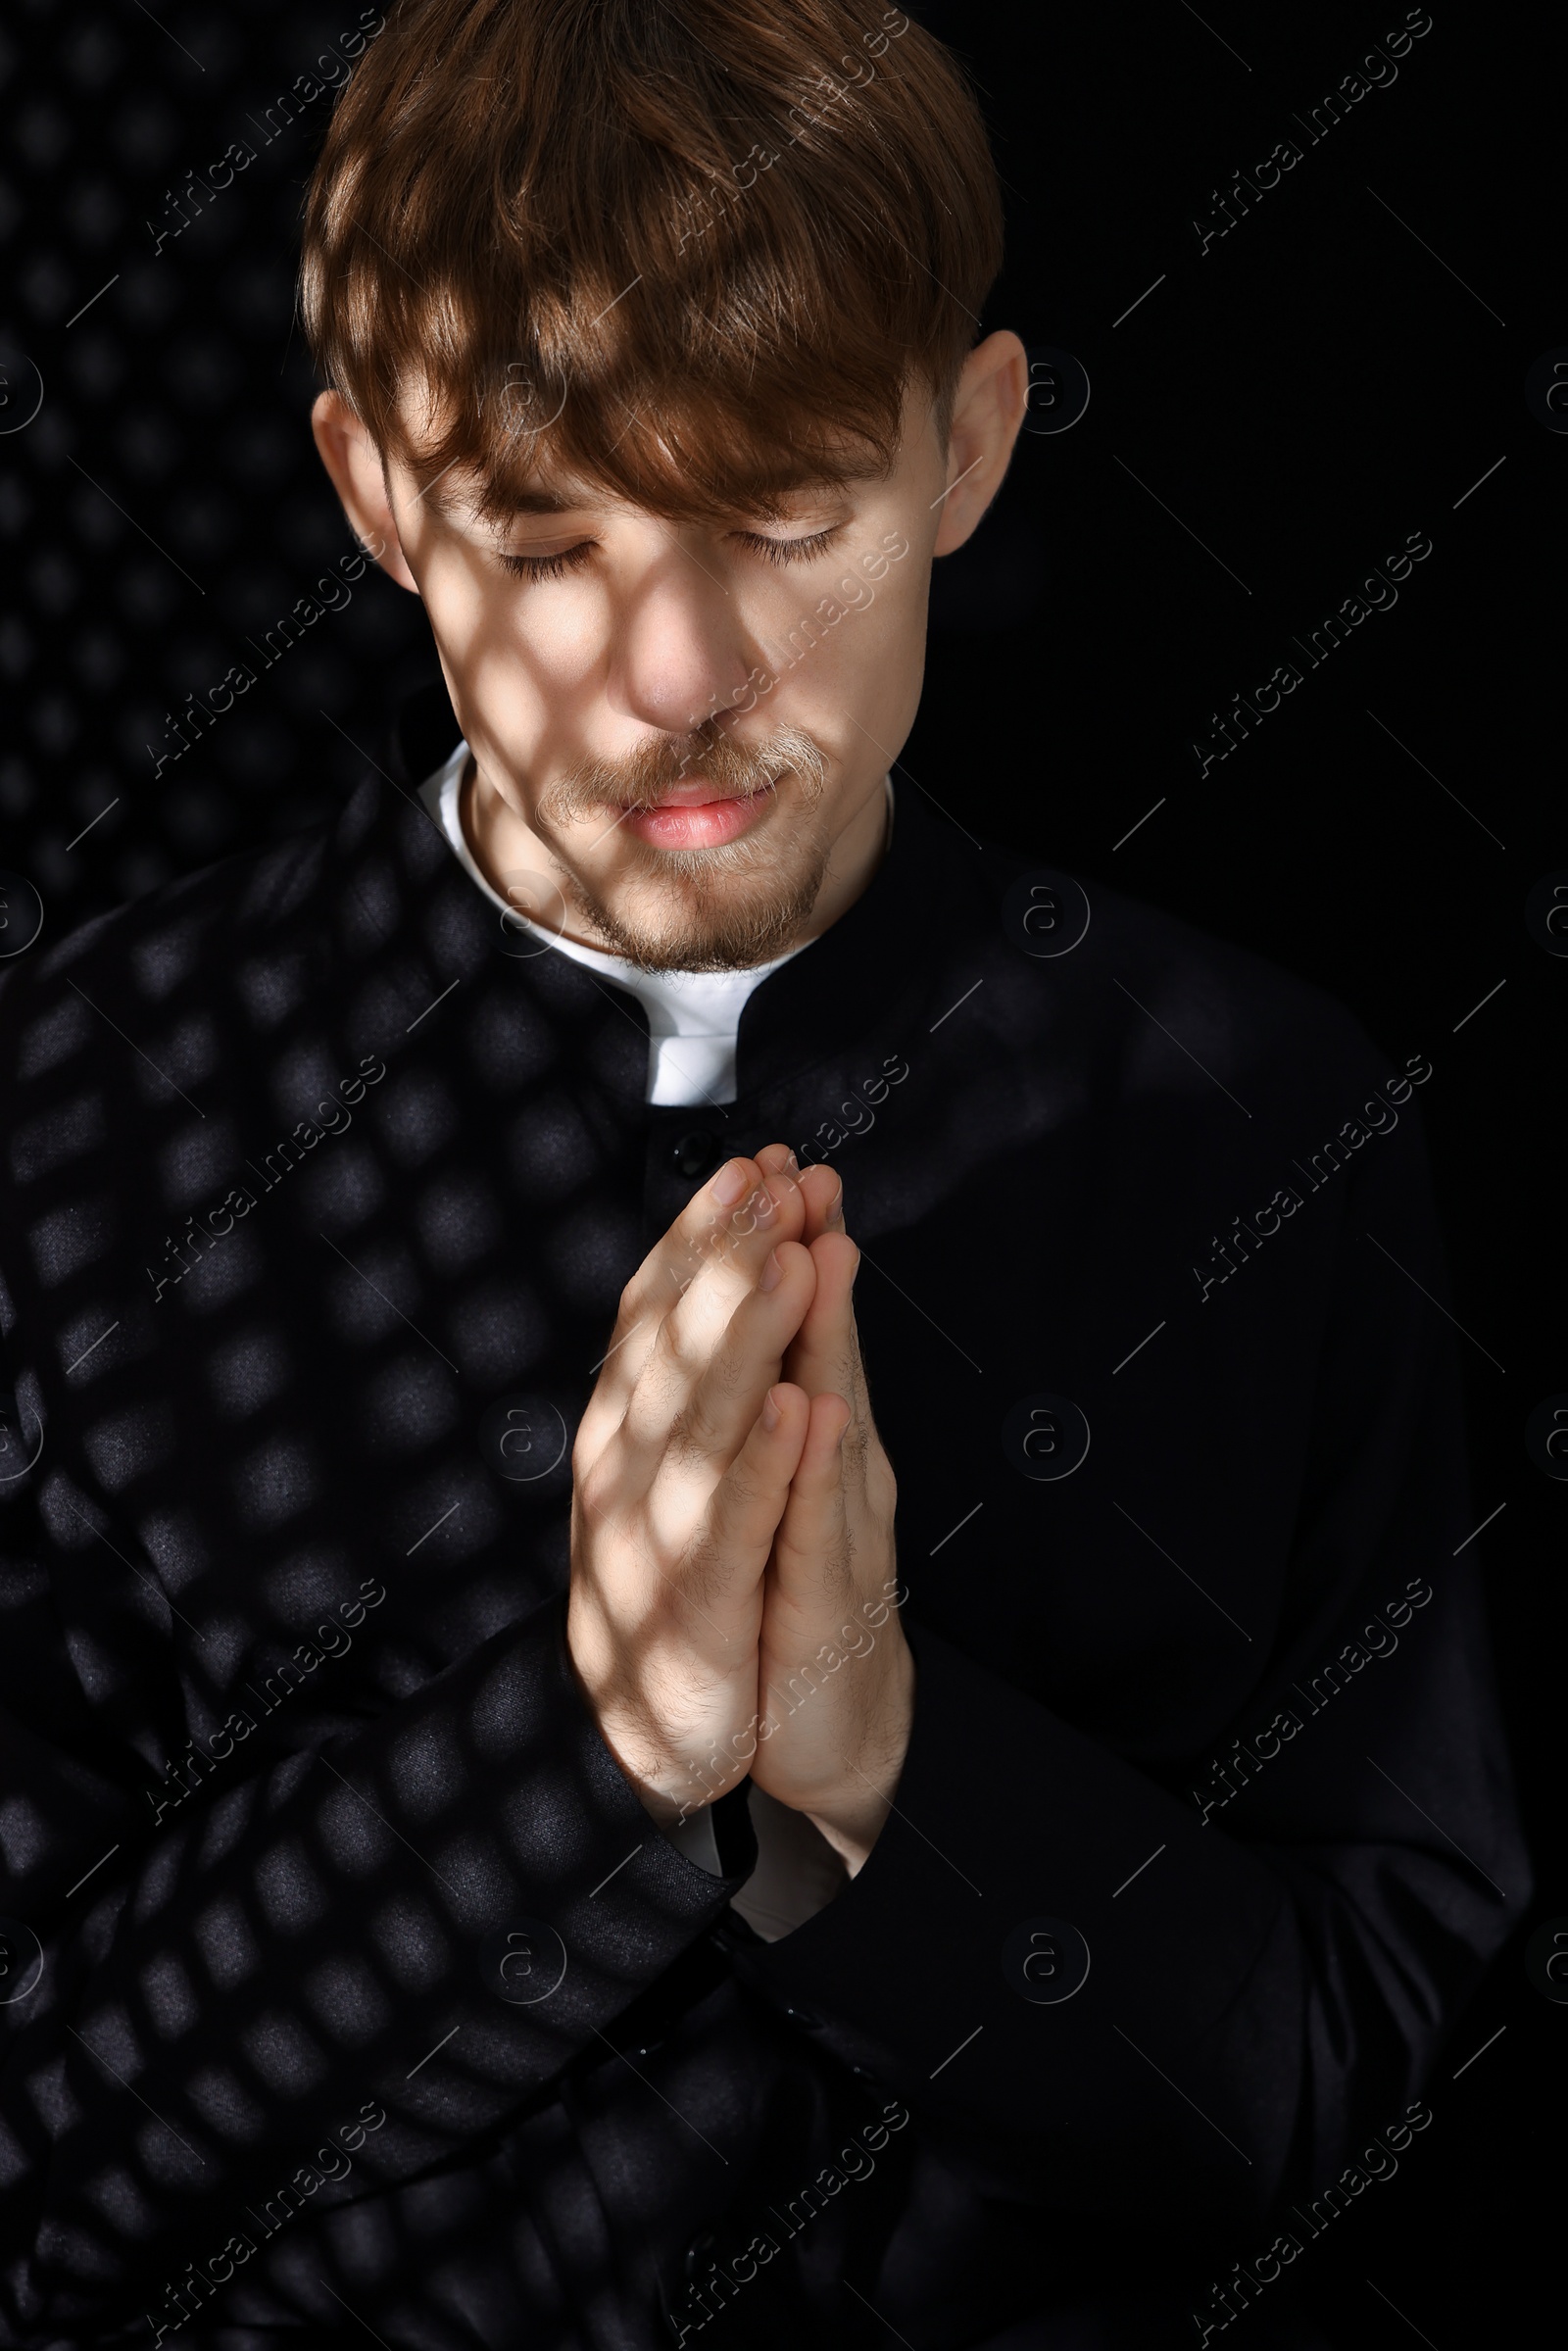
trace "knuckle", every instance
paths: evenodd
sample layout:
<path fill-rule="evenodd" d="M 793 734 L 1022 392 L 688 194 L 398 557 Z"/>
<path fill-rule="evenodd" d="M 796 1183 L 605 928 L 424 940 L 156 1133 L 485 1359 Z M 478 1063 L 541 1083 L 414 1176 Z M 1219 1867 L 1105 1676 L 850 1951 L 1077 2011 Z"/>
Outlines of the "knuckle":
<path fill-rule="evenodd" d="M 727 1405 L 733 1402 L 743 1392 L 753 1374 L 754 1366 L 731 1340 L 713 1353 L 705 1370 L 698 1396 L 713 1399 Z"/>
<path fill-rule="evenodd" d="M 723 1548 L 713 1532 L 705 1526 L 694 1535 L 682 1553 L 679 1565 L 679 1583 L 684 1593 L 699 1606 L 711 1601 L 722 1592 L 725 1579 Z"/>
<path fill-rule="evenodd" d="M 602 1452 L 593 1458 L 586 1460 L 579 1467 L 574 1460 L 573 1473 L 575 1491 L 584 1507 L 590 1514 L 602 1515 L 611 1497 L 614 1482 L 612 1465 L 607 1460 L 606 1453 Z"/>
<path fill-rule="evenodd" d="M 847 1529 L 841 1531 L 823 1546 L 820 1556 L 820 1571 L 823 1590 L 837 1599 L 851 1589 L 855 1581 L 854 1566 L 856 1546 Z"/>
<path fill-rule="evenodd" d="M 666 1319 L 659 1352 L 661 1368 L 668 1382 L 678 1383 L 683 1391 L 695 1389 L 707 1366 L 707 1355 L 698 1334 L 690 1320 L 677 1314 Z"/>
<path fill-rule="evenodd" d="M 733 1521 L 749 1519 L 772 1499 L 755 1466 L 742 1455 L 731 1468 L 714 1496 L 712 1517 L 721 1527 Z"/>
<path fill-rule="evenodd" d="M 571 1446 L 570 1467 L 574 1487 L 580 1491 L 594 1479 L 606 1457 L 615 1425 L 613 1413 L 595 1409 L 590 1405 L 578 1426 Z"/>
<path fill-rule="evenodd" d="M 682 1294 L 704 1261 L 704 1248 L 701 1225 L 691 1224 L 683 1228 L 678 1226 L 672 1231 L 666 1253 L 666 1275 Z"/>
<path fill-rule="evenodd" d="M 700 1397 L 694 1397 L 677 1415 L 670 1429 L 666 1451 L 677 1466 L 694 1467 L 710 1460 L 717 1448 L 718 1434 L 708 1408 Z"/>
<path fill-rule="evenodd" d="M 573 1491 L 573 1549 L 593 1550 L 603 1522 L 600 1500 L 595 1492 L 595 1482 L 591 1472 L 576 1480 Z"/>

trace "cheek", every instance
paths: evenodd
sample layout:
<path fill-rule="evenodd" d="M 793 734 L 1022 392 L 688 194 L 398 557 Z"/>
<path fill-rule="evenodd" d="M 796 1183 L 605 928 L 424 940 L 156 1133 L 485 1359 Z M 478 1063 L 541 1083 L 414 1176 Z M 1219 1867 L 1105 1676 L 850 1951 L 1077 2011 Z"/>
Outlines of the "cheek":
<path fill-rule="evenodd" d="M 876 757 L 861 728 L 885 744 L 889 725 L 911 723 L 922 682 L 925 635 L 925 599 L 912 553 L 902 562 L 893 562 L 882 580 L 852 580 L 851 561 L 838 565 L 839 576 L 823 587 L 788 582 L 783 595 L 771 598 L 765 635 L 779 656 L 779 681 L 768 701 L 780 716 L 804 725 L 846 765 Z M 823 621 L 814 609 L 822 598 L 831 598 L 835 618 Z M 854 544 L 874 549 L 874 536 Z M 803 641 L 815 636 L 798 660 Z"/>
<path fill-rule="evenodd" d="M 530 802 L 515 779 L 538 773 L 551 774 L 583 756 L 584 744 L 572 730 L 586 705 L 582 683 L 559 677 L 547 660 L 538 656 L 530 638 L 527 663 L 517 661 L 514 648 L 510 669 L 499 654 L 492 658 L 481 649 L 468 648 L 460 663 L 443 644 L 462 698 L 465 737 L 487 771 L 509 782 L 509 801 L 515 813 L 524 814 Z M 530 871 L 524 874 L 523 895 L 513 902 L 533 918 L 549 920 L 555 903 L 534 917 L 534 901 L 543 895 L 531 886 L 541 878 Z"/>
<path fill-rule="evenodd" d="M 420 585 L 430 625 L 465 708 L 466 739 L 504 773 L 517 775 L 553 757 L 558 763 L 581 757 L 584 711 L 591 708 L 612 634 L 612 620 L 602 592 L 586 583 L 564 582 L 534 592 L 508 578 L 482 580 L 465 566 L 432 563 Z"/>
<path fill-rule="evenodd" d="M 873 604 L 848 618 L 839 634 L 854 637 L 853 647 L 845 651 L 851 669 L 841 682 L 845 690 L 856 694 L 856 714 L 879 743 L 894 748 L 912 724 L 923 683 L 929 576 L 919 570 L 913 549 L 908 556 L 892 564 L 886 578 L 876 585 Z M 863 752 L 871 750 L 864 737 L 852 727 L 849 731 Z"/>

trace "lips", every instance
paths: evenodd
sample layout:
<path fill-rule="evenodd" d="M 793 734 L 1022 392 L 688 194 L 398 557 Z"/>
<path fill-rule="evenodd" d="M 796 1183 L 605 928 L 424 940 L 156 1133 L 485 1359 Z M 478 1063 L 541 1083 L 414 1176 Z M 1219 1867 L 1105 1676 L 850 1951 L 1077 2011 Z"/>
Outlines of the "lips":
<path fill-rule="evenodd" d="M 713 847 L 736 838 L 753 824 L 771 801 L 776 775 L 760 786 L 745 793 L 719 793 L 709 779 L 697 778 L 671 787 L 657 800 L 626 812 L 623 827 L 651 846 L 669 850 Z"/>
<path fill-rule="evenodd" d="M 699 777 L 672 785 L 649 802 L 640 805 L 639 812 L 644 808 L 679 808 L 720 805 L 733 800 L 752 798 L 777 780 L 776 774 L 764 784 L 731 793 L 717 788 L 707 778 Z"/>
<path fill-rule="evenodd" d="M 668 792 L 662 792 L 658 799 L 643 803 L 650 808 L 704 808 L 717 806 L 721 800 L 743 800 L 743 792 L 720 792 L 704 776 L 694 776 L 689 783 L 672 783 Z"/>

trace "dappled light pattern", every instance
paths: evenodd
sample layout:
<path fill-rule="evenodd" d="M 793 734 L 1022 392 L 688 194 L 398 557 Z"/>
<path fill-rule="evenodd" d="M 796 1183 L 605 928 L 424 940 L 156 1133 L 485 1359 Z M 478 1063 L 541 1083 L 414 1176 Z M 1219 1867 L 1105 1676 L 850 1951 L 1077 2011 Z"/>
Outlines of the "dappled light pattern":
<path fill-rule="evenodd" d="M 893 849 L 860 902 L 747 1003 L 734 1103 L 662 1110 L 644 1102 L 648 1037 L 637 1001 L 559 955 L 522 960 L 412 796 L 457 737 L 442 693 L 417 701 L 338 819 L 280 849 L 207 870 L 81 930 L 1 986 L 1 1909 L 43 1946 L 37 1986 L 5 2006 L 0 2340 L 19 2345 L 379 2339 L 393 2351 L 555 2345 L 644 2351 L 670 2339 L 797 2344 L 842 2276 L 920 2344 L 969 2344 L 1052 2291 L 1069 2306 L 1142 2185 L 1191 2262 L 1209 2227 L 1322 2181 L 1359 2130 L 1388 2120 L 1516 1911 L 1523 1885 L 1469 1564 L 1451 1335 L 1419 1288 L 1446 1295 L 1415 1108 L 1313 1187 L 1292 1172 L 1388 1073 L 1349 1016 L 1312 989 L 1102 891 L 1082 946 L 1054 963 L 1020 953 L 1002 915 L 1019 861 L 972 848 L 902 785 Z M 899 1807 L 862 1873 L 800 1931 L 763 1945 L 729 1907 L 757 1853 L 741 1791 L 720 1806 L 717 1879 L 662 1837 L 599 1738 L 565 1655 L 570 1453 L 515 1475 L 531 1430 L 577 1427 L 624 1282 L 711 1164 L 776 1139 L 836 1164 L 866 1261 L 856 1298 L 877 1419 L 900 1482 L 899 1543 L 919 1690 Z M 1059 2009 L 1019 2000 L 1000 1960 L 1004 1936 L 1036 1913 L 1071 1919 L 1094 1954 L 1088 1982 Z M 1001 1436 L 1009 1409 L 1037 1390 L 1070 1396 L 1094 1433 L 1083 1466 L 1056 1484 L 1019 1475 Z M 1426 1581 L 1391 1655 L 1360 1658 L 1354 1688 L 1298 1701 L 1371 1613 Z M 1285 1185 L 1300 1196 L 1273 1240 L 1205 1293 L 1193 1267 Z M 786 2219 L 890 2099 L 909 2109 L 872 2165 Z M 1233 1760 L 1283 1706 L 1302 1718 L 1290 1751 L 1250 1778 Z M 962 2244 L 974 2293 L 951 2310 L 921 2286 Z M 1240 1775 L 1220 1817 L 1193 1802 L 1219 1757 Z M 566 1957 L 555 1988 L 518 1997 L 553 1937 Z M 845 2293 L 843 2342 L 885 2337 Z"/>

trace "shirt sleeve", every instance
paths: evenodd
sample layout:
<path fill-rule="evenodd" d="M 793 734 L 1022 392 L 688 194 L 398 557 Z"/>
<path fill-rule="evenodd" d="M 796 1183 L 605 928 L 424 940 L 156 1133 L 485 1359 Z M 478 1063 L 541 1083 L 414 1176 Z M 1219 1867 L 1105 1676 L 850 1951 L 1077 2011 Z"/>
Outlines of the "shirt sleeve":
<path fill-rule="evenodd" d="M 843 1859 L 806 1815 L 783 1805 L 753 1783 L 749 1789 L 749 1811 L 758 1845 L 758 1863 L 751 1877 L 732 1898 L 731 1905 L 765 1943 L 779 1940 L 812 1918 L 837 1896 L 850 1879 Z"/>
<path fill-rule="evenodd" d="M 754 1784 L 743 1783 L 758 1854 L 756 1868 L 731 1897 L 731 1905 L 765 1943 L 779 1939 L 813 1916 L 838 1894 L 849 1876 L 841 1857 L 805 1815 L 780 1804 Z M 683 1856 L 715 1877 L 723 1875 L 710 1807 L 707 1806 L 663 1832 Z"/>
<path fill-rule="evenodd" d="M 687 1818 L 664 1828 L 663 1833 L 671 1844 L 689 1861 L 715 1877 L 722 1874 L 713 1828 L 709 1807 L 705 1806 Z"/>
<path fill-rule="evenodd" d="M 825 2046 L 894 2086 L 944 2155 L 981 2192 L 1106 2215 L 1155 2201 L 1163 2214 L 1255 2216 L 1334 2179 L 1368 2133 L 1399 2119 L 1492 1956 L 1522 1917 L 1532 1889 L 1491 1674 L 1464 1455 L 1456 1349 L 1424 1148 L 1414 1121 L 1401 1149 L 1376 1142 L 1348 1173 L 1323 1261 L 1329 1307 L 1321 1316 L 1298 1499 L 1277 1558 L 1247 1561 L 1274 1633 L 1246 1701 L 1205 1753 L 1133 1762 L 918 1620 L 906 1626 L 917 1671 L 912 1734 L 891 1815 L 864 1866 L 834 1902 L 770 1949 L 745 1949 L 737 1962 L 760 1990 L 808 2019 Z M 1214 1455 L 1263 1440 L 1270 1385 L 1265 1364 L 1235 1386 L 1261 1392 L 1253 1427 L 1244 1399 Z"/>

